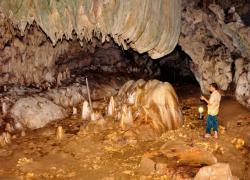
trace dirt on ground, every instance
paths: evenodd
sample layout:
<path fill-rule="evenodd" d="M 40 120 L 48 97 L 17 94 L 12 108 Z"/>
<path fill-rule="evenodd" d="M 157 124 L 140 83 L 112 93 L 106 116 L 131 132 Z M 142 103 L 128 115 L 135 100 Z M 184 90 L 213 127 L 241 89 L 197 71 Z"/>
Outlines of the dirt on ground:
<path fill-rule="evenodd" d="M 151 131 L 145 126 L 139 130 L 133 127 L 127 128 L 121 128 L 118 122 L 114 122 L 111 118 L 96 122 L 92 122 L 82 121 L 79 114 L 67 119 L 51 123 L 44 128 L 32 131 L 26 131 L 26 135 L 22 138 L 20 134 L 12 134 L 12 143 L 0 148 L 0 179 L 6 180 L 31 179 L 72 179 L 76 180 L 87 179 L 192 179 L 202 166 L 208 165 L 214 161 L 229 163 L 233 175 L 245 180 L 250 179 L 250 114 L 248 110 L 238 104 L 234 99 L 227 97 L 223 97 L 219 119 L 220 126 L 218 139 L 210 138 L 204 138 L 205 117 L 203 120 L 198 120 L 198 107 L 205 104 L 199 101 L 199 90 L 192 91 L 191 88 L 184 87 L 177 89 L 180 99 L 184 118 L 184 123 L 183 127 L 176 130 L 169 131 L 159 136 L 152 135 Z M 97 110 L 103 110 L 107 102 L 103 101 L 94 102 L 94 108 Z M 148 161 L 147 157 L 153 157 L 157 158 L 153 160 L 158 163 L 151 168 L 152 162 L 143 162 Z M 182 153 L 184 149 L 191 149 L 187 155 L 180 157 L 177 155 Z M 57 131 L 60 125 L 63 130 L 61 136 L 58 137 Z M 171 151 L 170 147 L 175 147 L 175 151 Z M 146 165 L 146 169 L 141 167 Z"/>

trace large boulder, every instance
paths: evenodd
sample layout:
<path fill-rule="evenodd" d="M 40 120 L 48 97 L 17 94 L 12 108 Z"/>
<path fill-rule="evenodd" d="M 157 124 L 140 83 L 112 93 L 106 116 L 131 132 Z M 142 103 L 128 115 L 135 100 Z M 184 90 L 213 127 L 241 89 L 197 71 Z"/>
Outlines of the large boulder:
<path fill-rule="evenodd" d="M 44 127 L 46 124 L 52 121 L 65 118 L 67 117 L 67 115 L 66 111 L 62 107 L 55 104 L 51 101 L 45 98 L 38 96 L 34 96 L 36 97 L 28 97 L 22 98 L 17 101 L 12 108 L 10 112 L 10 116 L 16 121 L 14 122 L 18 122 L 24 127 L 32 129 L 36 129 Z"/>
<path fill-rule="evenodd" d="M 229 164 L 222 163 L 218 163 L 210 166 L 206 166 L 200 169 L 196 176 L 195 176 L 194 180 L 218 180 L 216 179 L 225 180 L 229 180 L 238 179 L 234 177 L 233 177 L 231 172 Z"/>

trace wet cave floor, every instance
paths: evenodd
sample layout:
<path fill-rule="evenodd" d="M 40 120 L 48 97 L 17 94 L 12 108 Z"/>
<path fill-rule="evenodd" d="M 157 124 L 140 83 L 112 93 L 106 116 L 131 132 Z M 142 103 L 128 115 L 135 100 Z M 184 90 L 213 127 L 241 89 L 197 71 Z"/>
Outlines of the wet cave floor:
<path fill-rule="evenodd" d="M 205 140 L 204 135 L 205 120 L 197 120 L 197 110 L 200 105 L 204 105 L 199 100 L 200 93 L 198 87 L 194 87 L 190 85 L 184 86 L 176 86 L 175 88 L 179 96 L 185 121 L 183 127 L 174 131 L 168 131 L 160 136 L 152 137 L 146 132 L 136 136 L 131 129 L 121 129 L 116 123 L 109 119 L 107 123 L 102 123 L 96 124 L 93 122 L 81 122 L 80 114 L 64 120 L 51 123 L 44 128 L 32 131 L 27 131 L 25 137 L 16 136 L 9 145 L 0 148 L 0 179 L 4 180 L 25 179 L 132 179 L 192 179 L 198 171 L 203 165 L 180 164 L 176 162 L 166 160 L 167 167 L 165 172 L 154 171 L 147 173 L 140 171 L 140 165 L 142 157 L 146 154 L 152 154 L 158 151 L 165 143 L 184 144 L 191 147 L 194 146 L 201 147 L 213 153 L 219 162 L 224 162 L 229 163 L 233 174 L 241 179 L 246 179 L 250 178 L 250 141 L 249 137 L 250 127 L 250 114 L 248 110 L 243 108 L 234 100 L 228 97 L 223 97 L 221 108 L 221 113 L 219 117 L 220 129 L 219 139 L 210 138 Z M 61 140 L 57 140 L 56 135 L 56 131 L 59 124 L 64 128 L 64 135 Z M 101 109 L 105 107 L 106 102 L 102 100 L 93 102 L 94 109 Z M 234 140 L 235 139 L 245 139 L 245 144 L 238 145 Z"/>

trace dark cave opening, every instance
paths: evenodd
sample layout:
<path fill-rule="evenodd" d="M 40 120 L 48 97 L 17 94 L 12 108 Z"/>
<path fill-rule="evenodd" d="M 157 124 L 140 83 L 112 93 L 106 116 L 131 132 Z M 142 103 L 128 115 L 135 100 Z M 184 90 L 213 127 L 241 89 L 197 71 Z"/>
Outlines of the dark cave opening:
<path fill-rule="evenodd" d="M 159 79 L 162 81 L 167 81 L 174 84 L 187 84 L 198 85 L 198 83 L 194 76 L 194 75 L 190 69 L 191 58 L 183 51 L 179 45 L 177 45 L 177 46 L 173 52 L 165 57 L 159 59 L 159 63 L 161 71 L 161 73 Z"/>
<path fill-rule="evenodd" d="M 98 46 L 90 50 L 83 49 L 76 41 L 71 49 L 67 52 L 58 57 L 55 63 L 59 72 L 64 72 L 67 68 L 73 76 L 87 76 L 88 73 L 95 74 L 121 74 L 129 76 L 134 79 L 157 79 L 161 81 L 168 82 L 172 84 L 180 84 L 188 85 L 186 84 L 198 85 L 198 83 L 190 69 L 191 58 L 183 51 L 179 45 L 178 45 L 172 53 L 159 59 L 154 60 L 149 57 L 147 53 L 140 54 L 132 49 L 124 50 L 113 42 L 112 41 L 108 43 L 100 44 L 98 40 L 97 41 Z"/>

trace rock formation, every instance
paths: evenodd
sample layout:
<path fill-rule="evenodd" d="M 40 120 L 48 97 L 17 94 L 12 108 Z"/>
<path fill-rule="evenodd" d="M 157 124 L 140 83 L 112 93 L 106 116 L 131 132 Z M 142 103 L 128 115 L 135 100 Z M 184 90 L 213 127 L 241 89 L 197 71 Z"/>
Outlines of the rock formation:
<path fill-rule="evenodd" d="M 169 83 L 156 80 L 151 80 L 147 82 L 141 79 L 135 82 L 133 81 L 129 81 L 122 86 L 115 100 L 116 108 L 117 119 L 121 121 L 122 126 L 126 125 L 131 125 L 134 123 L 140 124 L 142 123 L 149 124 L 153 130 L 157 133 L 162 133 L 167 130 L 171 130 L 179 128 L 183 123 L 183 119 L 177 96 L 174 89 Z"/>
<path fill-rule="evenodd" d="M 230 20 L 226 15 L 223 9 L 217 5 L 211 4 L 206 11 L 197 8 L 194 1 L 183 1 L 182 20 L 182 24 L 181 35 L 179 40 L 179 44 L 182 48 L 192 59 L 191 67 L 190 67 L 201 87 L 202 93 L 208 93 L 208 88 L 210 83 L 215 82 L 219 85 L 220 89 L 225 91 L 228 90 L 231 84 L 235 84 L 236 88 L 235 94 L 238 101 L 249 108 L 250 96 L 249 97 L 250 89 L 249 67 L 250 61 L 250 46 L 249 42 L 250 32 L 250 28 L 244 25 L 237 13 L 231 9 L 228 13 L 232 15 Z"/>
<path fill-rule="evenodd" d="M 31 129 L 35 129 L 43 127 L 48 123 L 51 121 L 56 120 L 63 119 L 67 117 L 67 114 L 65 110 L 61 107 L 48 100 L 48 99 L 37 96 L 35 97 L 21 98 L 21 99 L 17 101 L 11 110 L 10 115 L 17 122 L 21 123 L 23 127 L 26 127 Z"/>
<path fill-rule="evenodd" d="M 211 166 L 206 166 L 200 169 L 196 176 L 195 176 L 194 180 L 200 180 L 217 179 L 238 179 L 238 178 L 233 176 L 231 172 L 231 170 L 229 164 L 223 163 L 218 163 Z"/>
<path fill-rule="evenodd" d="M 45 89 L 62 84 L 72 73 L 92 70 L 110 72 L 118 72 L 122 71 L 133 72 L 143 72 L 154 76 L 159 75 L 159 70 L 148 57 L 135 55 L 129 63 L 127 58 L 122 57 L 122 52 L 118 49 L 117 44 L 125 50 L 130 47 L 140 53 L 147 52 L 153 59 L 162 57 L 172 51 L 177 43 L 192 59 L 190 67 L 200 85 L 202 93 L 208 93 L 208 85 L 212 82 L 216 82 L 222 90 L 227 91 L 233 87 L 237 100 L 246 107 L 250 107 L 250 77 L 249 73 L 250 51 L 249 39 L 250 35 L 250 28 L 244 24 L 234 7 L 229 8 L 236 3 L 228 0 L 223 9 L 217 5 L 207 3 L 203 9 L 197 5 L 200 1 L 183 0 L 181 5 L 181 0 L 171 1 L 158 0 L 160 1 L 140 0 L 136 1 L 130 0 L 126 1 L 120 0 L 115 1 L 109 0 L 105 1 L 79 0 L 69 2 L 65 0 L 59 1 L 45 1 L 41 3 L 34 0 L 1 0 L 0 5 L 0 50 L 0 85 L 11 84 L 18 84 Z"/>
<path fill-rule="evenodd" d="M 73 39 L 73 31 L 80 40 L 92 40 L 95 35 L 104 42 L 112 37 L 116 43 L 120 45 L 125 49 L 131 47 L 135 50 L 141 53 L 146 52 L 153 58 L 159 58 L 171 52 L 175 47 L 178 41 L 180 26 L 180 0 L 170 1 L 164 1 L 138 0 L 140 1 L 129 0 L 125 1 L 121 0 L 115 1 L 111 0 L 105 1 L 94 1 L 90 0 L 84 1 L 81 0 L 71 1 L 64 0 L 58 1 L 51 0 L 42 2 L 34 0 L 23 0 L 19 1 L 11 0 L 5 0 L 0 3 L 1 9 L 16 23 L 23 34 L 27 25 L 35 21 L 50 38 L 54 45 L 65 36 L 68 39 Z M 165 23 L 165 27 L 161 25 Z"/>

